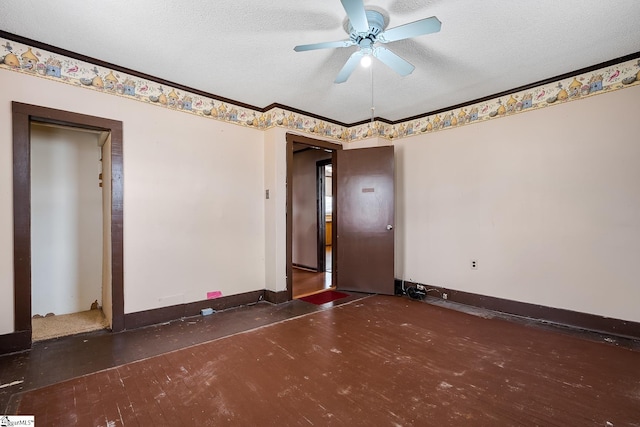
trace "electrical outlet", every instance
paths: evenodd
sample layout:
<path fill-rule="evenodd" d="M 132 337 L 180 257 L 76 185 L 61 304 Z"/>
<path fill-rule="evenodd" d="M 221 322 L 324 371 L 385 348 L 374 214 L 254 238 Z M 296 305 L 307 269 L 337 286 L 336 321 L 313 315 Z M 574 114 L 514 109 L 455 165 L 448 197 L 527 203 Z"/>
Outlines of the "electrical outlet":
<path fill-rule="evenodd" d="M 442 293 L 442 298 L 446 300 L 448 299 L 448 294 L 446 293 Z"/>
<path fill-rule="evenodd" d="M 478 269 L 478 260 L 471 260 L 470 265 L 472 270 L 473 269 Z"/>

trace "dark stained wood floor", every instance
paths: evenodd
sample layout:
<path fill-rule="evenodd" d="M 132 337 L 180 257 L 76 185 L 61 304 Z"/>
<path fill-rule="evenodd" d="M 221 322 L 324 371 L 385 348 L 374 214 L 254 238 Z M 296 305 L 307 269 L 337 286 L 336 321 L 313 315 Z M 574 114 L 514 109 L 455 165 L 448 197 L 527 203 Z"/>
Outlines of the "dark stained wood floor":
<path fill-rule="evenodd" d="M 510 321 L 484 312 L 479 316 L 401 297 L 371 296 L 326 309 L 315 310 L 258 328 L 184 348 L 19 394 L 11 401 L 19 414 L 35 414 L 38 425 L 241 425 L 485 426 L 522 425 L 565 426 L 631 426 L 640 424 L 640 353 L 637 341 L 621 347 L 615 339 L 556 329 L 524 321 Z M 286 306 L 307 309 L 302 301 L 293 301 Z M 127 350 L 113 347 L 111 356 Z"/>
<path fill-rule="evenodd" d="M 206 317 L 199 316 L 177 320 L 163 324 L 117 333 L 102 331 L 58 338 L 34 343 L 31 351 L 0 356 L 0 414 L 11 413 L 16 409 L 10 406 L 12 397 L 19 393 L 95 372 L 231 335 L 328 308 L 366 296 L 349 291 L 350 297 L 318 306 L 300 301 L 291 301 L 277 306 L 264 302 L 222 311 Z"/>

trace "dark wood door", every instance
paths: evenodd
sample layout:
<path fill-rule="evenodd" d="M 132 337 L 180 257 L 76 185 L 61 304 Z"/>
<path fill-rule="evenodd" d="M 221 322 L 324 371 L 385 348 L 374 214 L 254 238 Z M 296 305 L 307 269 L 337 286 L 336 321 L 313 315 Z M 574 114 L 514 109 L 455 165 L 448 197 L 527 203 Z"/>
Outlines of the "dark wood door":
<path fill-rule="evenodd" d="M 335 215 L 337 256 L 334 272 L 337 276 L 337 285 L 338 289 L 393 295 L 394 287 L 394 151 L 392 146 L 337 151 L 334 172 L 337 181 Z"/>

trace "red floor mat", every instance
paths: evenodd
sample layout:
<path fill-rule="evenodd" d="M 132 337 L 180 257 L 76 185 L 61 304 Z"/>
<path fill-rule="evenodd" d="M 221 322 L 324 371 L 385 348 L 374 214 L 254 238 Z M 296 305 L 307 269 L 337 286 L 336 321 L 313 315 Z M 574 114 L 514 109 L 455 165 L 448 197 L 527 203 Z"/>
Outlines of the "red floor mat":
<path fill-rule="evenodd" d="M 314 304 L 319 305 L 349 296 L 348 294 L 342 292 L 331 290 L 323 292 L 301 298 L 298 299 L 306 302 Z"/>

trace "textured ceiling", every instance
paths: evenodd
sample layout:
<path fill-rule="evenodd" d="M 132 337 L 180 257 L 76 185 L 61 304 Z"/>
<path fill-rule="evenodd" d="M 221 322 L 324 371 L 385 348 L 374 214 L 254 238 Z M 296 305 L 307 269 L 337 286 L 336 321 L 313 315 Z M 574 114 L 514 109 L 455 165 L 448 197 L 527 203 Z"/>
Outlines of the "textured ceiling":
<path fill-rule="evenodd" d="M 346 14 L 339 0 L 256 2 L 233 0 L 204 1 L 152 0 L 71 1 L 3 0 L 0 4 L 0 29 L 8 32 L 260 108 L 276 103 L 345 123 L 352 123 L 368 119 L 372 102 L 372 78 L 369 70 L 358 67 L 345 84 L 333 84 L 336 74 L 356 47 L 298 52 L 292 51 L 295 45 L 346 39 L 345 24 Z M 387 0 L 364 0 L 365 7 L 383 11 L 390 28 L 435 15 L 442 23 L 442 30 L 438 33 L 386 44 L 388 48 L 415 65 L 415 72 L 403 78 L 376 60 L 373 66 L 373 102 L 376 116 L 390 120 L 397 120 L 447 107 L 532 83 L 640 51 L 640 0 L 505 0 L 501 1 Z"/>

